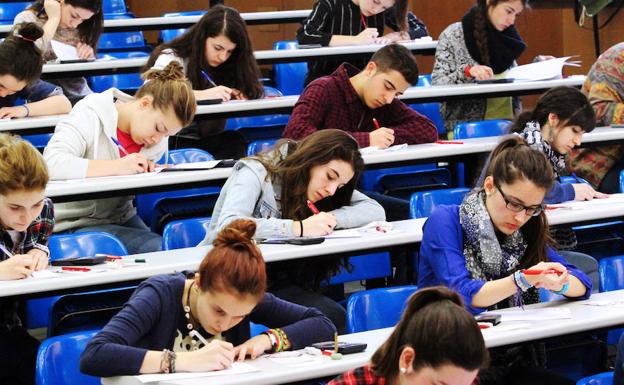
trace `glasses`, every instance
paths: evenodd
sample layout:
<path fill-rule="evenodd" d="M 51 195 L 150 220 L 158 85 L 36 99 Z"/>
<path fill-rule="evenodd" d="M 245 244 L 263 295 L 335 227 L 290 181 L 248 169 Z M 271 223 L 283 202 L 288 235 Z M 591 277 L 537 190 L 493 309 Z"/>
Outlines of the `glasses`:
<path fill-rule="evenodd" d="M 513 212 L 518 212 L 525 211 L 526 215 L 534 217 L 540 215 L 544 210 L 544 205 L 542 204 L 535 206 L 530 206 L 528 207 L 516 202 L 511 201 L 505 194 L 496 181 L 494 184 L 496 188 L 497 188 L 506 204 L 507 209 L 511 210 Z"/>

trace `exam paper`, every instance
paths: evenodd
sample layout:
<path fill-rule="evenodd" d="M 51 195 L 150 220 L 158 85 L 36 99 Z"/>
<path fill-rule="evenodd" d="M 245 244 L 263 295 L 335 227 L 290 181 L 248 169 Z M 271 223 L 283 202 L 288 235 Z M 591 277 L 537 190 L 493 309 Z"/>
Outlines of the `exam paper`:
<path fill-rule="evenodd" d="M 55 40 L 51 40 L 51 45 L 54 52 L 58 59 L 63 60 L 79 60 L 81 59 L 78 55 L 76 47 Z"/>
<path fill-rule="evenodd" d="M 515 321 L 540 321 L 549 320 L 568 319 L 572 318 L 571 312 L 569 308 L 538 308 L 536 309 L 530 309 L 499 312 L 489 312 L 486 314 L 499 314 L 502 316 L 501 323 Z"/>
<path fill-rule="evenodd" d="M 186 373 L 155 374 L 142 375 L 134 376 L 142 383 L 146 383 L 162 381 L 169 381 L 173 380 L 206 377 L 210 377 L 232 375 L 250 373 L 259 371 L 259 369 L 249 364 L 242 362 L 234 362 L 231 368 L 223 370 L 206 372 Z"/>
<path fill-rule="evenodd" d="M 505 77 L 514 79 L 516 81 L 532 81 L 545 80 L 559 78 L 562 76 L 562 70 L 564 65 L 578 66 L 577 63 L 567 63 L 567 60 L 573 56 L 563 57 L 517 66 L 512 68 L 505 73 Z"/>
<path fill-rule="evenodd" d="M 219 164 L 220 160 L 214 160 L 210 161 L 195 162 L 187 163 L 182 163 L 171 166 L 169 166 L 169 168 L 176 169 L 210 169 L 215 167 Z"/>

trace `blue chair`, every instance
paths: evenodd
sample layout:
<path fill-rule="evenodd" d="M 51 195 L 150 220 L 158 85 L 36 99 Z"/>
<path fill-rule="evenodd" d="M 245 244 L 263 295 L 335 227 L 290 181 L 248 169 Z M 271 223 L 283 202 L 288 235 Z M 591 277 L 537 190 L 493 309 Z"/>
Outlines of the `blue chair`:
<path fill-rule="evenodd" d="M 89 331 L 75 333 L 49 338 L 43 341 L 39 348 L 37 355 L 36 374 L 36 385 L 73 385 L 77 384 L 86 385 L 99 385 L 101 380 L 99 377 L 94 377 L 80 373 L 80 357 L 82 353 L 91 339 L 99 330 L 93 330 Z"/>
<path fill-rule="evenodd" d="M 576 385 L 613 385 L 613 372 L 605 372 L 601 373 L 587 377 L 581 379 L 576 382 Z"/>
<path fill-rule="evenodd" d="M 457 139 L 478 138 L 483 137 L 504 135 L 504 134 L 508 133 L 509 126 L 511 122 L 507 120 L 496 119 L 494 120 L 487 120 L 476 122 L 466 122 L 457 124 L 454 128 L 454 138 Z"/>
<path fill-rule="evenodd" d="M 409 107 L 430 119 L 435 125 L 439 136 L 445 135 L 446 131 L 443 119 L 440 112 L 440 103 L 431 102 L 429 103 L 425 103 L 415 104 L 409 105 Z M 420 75 L 417 83 L 416 87 L 427 87 L 431 86 L 431 74 L 426 74 L 424 75 Z"/>
<path fill-rule="evenodd" d="M 410 218 L 419 218 L 428 217 L 435 208 L 440 205 L 447 205 L 460 204 L 470 189 L 466 188 L 452 188 L 450 189 L 444 189 L 429 191 L 417 192 L 413 194 L 410 199 Z"/>
<path fill-rule="evenodd" d="M 180 29 L 175 29 L 161 30 L 159 36 L 159 42 L 167 42 L 185 33 L 187 29 L 185 28 L 178 28 Z M 166 13 L 161 16 L 163 17 L 168 17 L 191 16 L 202 16 L 206 11 L 189 11 L 187 12 L 180 12 Z"/>
<path fill-rule="evenodd" d="M 102 92 L 112 88 L 116 88 L 127 93 L 134 94 L 143 84 L 143 80 L 139 73 L 132 73 L 130 74 L 115 74 L 95 76 L 88 77 L 87 79 L 91 88 L 95 92 Z M 140 51 L 128 51 L 126 52 L 112 52 L 96 55 L 100 58 L 121 59 L 132 58 L 149 57 L 148 53 Z"/>
<path fill-rule="evenodd" d="M 275 77 L 275 86 L 285 95 L 300 95 L 304 88 L 304 83 L 308 70 L 306 62 L 299 62 L 297 63 L 291 63 L 277 64 L 273 65 L 273 70 Z M 279 41 L 274 44 L 274 50 L 291 50 L 298 49 L 298 43 L 295 41 Z"/>
<path fill-rule="evenodd" d="M 102 33 L 98 45 L 98 52 L 117 52 L 133 50 L 140 50 L 148 53 L 151 49 L 145 42 L 145 39 L 142 31 L 130 31 L 128 32 L 114 32 Z"/>
<path fill-rule="evenodd" d="M 266 151 L 270 149 L 275 145 L 278 140 L 279 139 L 272 139 L 268 140 L 264 140 L 254 141 L 250 143 L 249 144 L 247 148 L 247 156 L 252 156 L 258 153 Z"/>
<path fill-rule="evenodd" d="M 344 268 L 343 268 L 335 275 L 329 279 L 329 285 L 334 285 L 349 282 L 360 281 L 370 279 L 381 278 L 390 276 L 392 274 L 391 267 L 391 261 L 390 254 L 386 252 L 349 257 L 350 271 Z"/>
<path fill-rule="evenodd" d="M 107 233 L 99 232 L 85 232 L 81 233 L 52 235 L 49 240 L 48 247 L 50 251 L 50 259 L 53 260 L 63 257 L 70 257 L 93 256 L 99 253 L 118 255 L 127 255 L 127 251 L 124 245 L 115 237 Z M 25 325 L 29 328 L 36 328 L 49 326 L 50 330 L 54 325 L 49 325 L 50 311 L 54 304 L 61 296 L 41 298 L 25 301 L 25 315 L 26 313 Z"/>
<path fill-rule="evenodd" d="M 148 194 L 136 195 L 136 206 L 138 214 L 149 227 L 155 232 L 160 232 L 166 223 L 174 219 L 178 219 L 192 217 L 209 216 L 212 212 L 220 191 L 220 187 L 203 187 L 197 188 Z M 175 164 L 215 160 L 208 152 L 198 149 L 188 148 L 175 150 L 169 152 L 169 164 Z"/>
<path fill-rule="evenodd" d="M 604 292 L 624 289 L 624 255 L 609 257 L 603 258 L 599 260 L 599 291 Z M 609 345 L 616 345 L 624 329 L 617 329 L 615 330 L 609 330 L 607 341 Z"/>
<path fill-rule="evenodd" d="M 163 250 L 170 250 L 197 246 L 204 238 L 209 227 L 211 218 L 192 218 L 190 219 L 178 220 L 167 223 L 164 228 L 163 233 Z"/>
<path fill-rule="evenodd" d="M 28 141 L 36 148 L 41 152 L 43 152 L 44 148 L 46 147 L 53 134 L 36 134 L 34 135 L 26 135 L 21 138 L 27 141 Z"/>
<path fill-rule="evenodd" d="M 417 290 L 417 286 L 400 286 L 398 287 L 382 288 L 362 291 L 352 294 L 348 299 L 346 311 L 346 325 L 347 333 L 352 333 L 377 329 L 394 326 L 398 322 L 400 318 L 406 303 L 410 296 Z"/>
<path fill-rule="evenodd" d="M 256 324 L 252 322 L 250 322 L 250 337 L 253 337 L 258 335 L 269 329 L 268 327 L 261 324 Z"/>
<path fill-rule="evenodd" d="M 117 14 L 127 14 L 127 8 L 124 0 L 103 0 L 102 8 L 104 15 Z"/>
<path fill-rule="evenodd" d="M 0 24 L 12 24 L 15 16 L 24 10 L 29 6 L 30 6 L 31 2 L 10 2 L 6 3 L 0 3 Z"/>
<path fill-rule="evenodd" d="M 383 194 L 407 200 L 415 192 L 426 190 L 431 190 L 445 188 L 449 188 L 451 184 L 451 175 L 449 170 L 445 168 L 430 168 L 432 169 L 410 170 L 399 170 L 379 175 L 374 185 L 374 190 Z"/>

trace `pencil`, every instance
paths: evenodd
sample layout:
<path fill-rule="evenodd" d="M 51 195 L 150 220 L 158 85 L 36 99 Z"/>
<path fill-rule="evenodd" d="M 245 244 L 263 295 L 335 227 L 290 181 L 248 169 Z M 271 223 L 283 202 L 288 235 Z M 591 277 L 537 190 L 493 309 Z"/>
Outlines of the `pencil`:
<path fill-rule="evenodd" d="M 334 336 L 334 353 L 338 353 L 338 333 L 335 333 Z"/>

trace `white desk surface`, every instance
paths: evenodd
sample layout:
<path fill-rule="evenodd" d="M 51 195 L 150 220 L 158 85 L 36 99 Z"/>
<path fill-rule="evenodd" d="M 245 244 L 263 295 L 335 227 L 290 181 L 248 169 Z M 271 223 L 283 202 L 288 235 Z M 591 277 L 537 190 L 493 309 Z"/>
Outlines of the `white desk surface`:
<path fill-rule="evenodd" d="M 364 342 L 368 345 L 365 352 L 343 356 L 342 360 L 333 361 L 326 358 L 321 358 L 317 364 L 296 366 L 282 365 L 263 357 L 253 361 L 246 361 L 261 370 L 247 374 L 178 380 L 160 381 L 159 385 L 266 385 L 308 380 L 336 375 L 368 363 L 374 352 L 382 345 L 392 332 L 394 328 L 376 330 L 340 336 L 338 340 L 348 342 Z M 588 301 L 559 301 L 527 306 L 527 308 L 556 307 L 565 307 L 571 309 L 572 319 L 524 322 L 527 327 L 514 330 L 504 330 L 505 325 L 512 325 L 517 323 L 502 323 L 498 326 L 483 331 L 486 346 L 490 348 L 546 338 L 620 325 L 624 322 L 624 306 L 589 306 L 585 304 L 598 301 L 613 300 L 621 301 L 624 294 L 624 290 L 596 294 Z M 133 376 L 102 378 L 103 385 L 140 385 L 139 381 Z M 507 309 L 502 312 L 518 309 Z"/>
<path fill-rule="evenodd" d="M 437 99 L 442 100 L 446 97 L 451 96 L 456 97 L 460 95 L 470 96 L 492 93 L 502 93 L 527 92 L 565 85 L 570 86 L 581 86 L 584 80 L 584 76 L 577 76 L 564 79 L 530 82 L 524 82 L 500 84 L 439 86 L 423 87 L 410 87 L 400 98 L 410 103 L 417 103 L 421 100 Z M 293 96 L 275 97 L 255 100 L 241 101 L 237 100 L 215 105 L 202 105 L 197 107 L 196 115 L 204 115 L 253 112 L 260 112 L 264 111 L 268 113 L 276 109 L 292 109 L 298 100 L 298 94 Z M 0 131 L 16 131 L 36 128 L 53 127 L 67 115 L 55 115 L 42 117 L 16 119 L 0 121 Z M 50 64 L 51 71 L 61 71 L 68 66 L 84 66 L 86 63 L 73 63 L 71 64 Z M 112 65 L 108 62 L 95 62 L 88 65 Z M 126 59 L 130 60 L 144 60 L 142 59 Z M 279 51 L 283 53 L 292 51 Z"/>
<path fill-rule="evenodd" d="M 0 297 L 4 297 L 34 293 L 100 285 L 145 279 L 158 274 L 168 274 L 185 270 L 196 270 L 209 249 L 209 246 L 197 247 L 134 255 L 130 258 L 145 258 L 148 263 L 117 269 L 109 269 L 104 265 L 94 267 L 92 272 L 84 273 L 64 273 L 55 278 L 36 279 L 9 281 L 0 281 Z M 331 255 L 375 249 L 420 242 L 422 238 L 422 228 L 425 218 L 394 222 L 395 231 L 384 234 L 365 233 L 361 238 L 328 239 L 320 244 L 303 246 L 291 245 L 260 245 L 265 260 L 267 263 L 292 259 L 308 258 L 324 255 Z"/>

